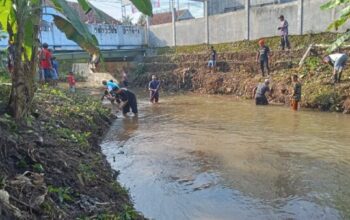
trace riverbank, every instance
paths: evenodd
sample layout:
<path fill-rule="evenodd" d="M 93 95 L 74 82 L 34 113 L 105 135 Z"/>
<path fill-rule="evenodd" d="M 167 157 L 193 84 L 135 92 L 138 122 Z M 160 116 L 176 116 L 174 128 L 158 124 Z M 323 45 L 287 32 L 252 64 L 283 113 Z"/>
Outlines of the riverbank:
<path fill-rule="evenodd" d="M 329 84 L 333 68 L 322 64 L 322 58 L 327 52 L 323 49 L 313 49 L 301 69 L 298 65 L 309 44 L 323 44 L 332 42 L 336 38 L 337 34 L 327 33 L 321 34 L 312 34 L 301 36 L 292 36 L 291 39 L 293 49 L 289 51 L 280 51 L 278 47 L 279 37 L 274 37 L 265 39 L 266 43 L 272 49 L 272 57 L 270 61 L 271 72 L 270 76 L 262 77 L 260 72 L 259 65 L 255 60 L 257 48 L 257 41 L 246 41 L 224 44 L 213 45 L 218 52 L 217 72 L 213 73 L 207 68 L 207 62 L 209 49 L 207 45 L 186 46 L 175 48 L 161 48 L 156 51 L 157 55 L 146 58 L 144 63 L 139 65 L 134 72 L 134 81 L 135 85 L 143 87 L 147 84 L 152 74 L 156 74 L 162 80 L 162 89 L 175 91 L 182 90 L 188 90 L 200 93 L 209 94 L 215 94 L 232 95 L 247 99 L 253 99 L 253 89 L 258 83 L 263 81 L 266 77 L 270 78 L 273 92 L 270 101 L 274 103 L 289 105 L 289 98 L 292 91 L 292 87 L 290 77 L 293 74 L 298 74 L 303 85 L 303 91 L 301 107 L 305 108 L 318 109 L 322 111 L 335 111 L 339 112 L 350 113 L 350 69 L 346 68 L 343 73 L 341 83 L 335 85 Z M 347 50 L 342 50 L 342 52 L 350 52 Z"/>
<path fill-rule="evenodd" d="M 121 186 L 116 180 L 118 173 L 112 170 L 101 151 L 99 143 L 112 122 L 112 116 L 109 109 L 102 106 L 98 99 L 86 93 L 69 94 L 62 90 L 44 87 L 37 90 L 31 115 L 27 120 L 16 124 L 10 116 L 3 113 L 0 117 L 0 215 L 0 219 L 144 219 L 141 215 L 135 211 L 128 195 L 128 191 Z"/>

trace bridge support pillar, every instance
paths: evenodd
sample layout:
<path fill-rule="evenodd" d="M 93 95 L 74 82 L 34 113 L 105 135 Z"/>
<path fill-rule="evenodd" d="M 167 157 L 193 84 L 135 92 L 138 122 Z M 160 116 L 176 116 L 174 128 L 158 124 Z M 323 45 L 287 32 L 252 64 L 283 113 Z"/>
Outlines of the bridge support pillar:
<path fill-rule="evenodd" d="M 303 34 L 303 21 L 304 17 L 303 19 L 304 7 L 304 0 L 298 0 L 298 21 L 297 19 L 298 23 L 298 34 L 301 35 Z"/>
<path fill-rule="evenodd" d="M 245 0 L 245 4 L 246 20 L 246 32 L 245 36 L 246 40 L 250 40 L 250 13 L 251 3 L 250 5 L 251 1 L 249 0 Z"/>
<path fill-rule="evenodd" d="M 205 43 L 208 44 L 210 43 L 210 37 L 209 22 L 208 4 L 208 0 L 205 0 L 204 3 L 204 9 L 205 25 Z"/>
<path fill-rule="evenodd" d="M 149 19 L 152 19 L 148 16 L 147 15 L 146 21 L 145 36 L 145 44 L 148 46 L 150 46 L 150 26 L 151 20 Z"/>

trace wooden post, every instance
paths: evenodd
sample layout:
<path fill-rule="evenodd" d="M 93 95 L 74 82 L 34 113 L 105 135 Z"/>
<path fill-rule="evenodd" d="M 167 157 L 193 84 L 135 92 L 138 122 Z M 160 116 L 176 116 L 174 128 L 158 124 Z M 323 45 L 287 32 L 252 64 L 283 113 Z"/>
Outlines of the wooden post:
<path fill-rule="evenodd" d="M 303 56 L 299 63 L 299 67 L 300 69 L 303 65 L 305 61 L 305 60 L 308 56 L 310 52 L 314 45 L 312 44 L 310 44 L 307 50 Z"/>

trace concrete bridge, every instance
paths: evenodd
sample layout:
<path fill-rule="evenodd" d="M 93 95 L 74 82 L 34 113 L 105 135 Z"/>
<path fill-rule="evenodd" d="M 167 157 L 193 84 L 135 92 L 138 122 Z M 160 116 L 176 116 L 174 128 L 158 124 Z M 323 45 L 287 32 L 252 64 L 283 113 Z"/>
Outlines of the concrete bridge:
<path fill-rule="evenodd" d="M 98 40 L 102 54 L 102 58 L 107 61 L 121 61 L 132 60 L 136 57 L 143 56 L 145 52 L 146 41 L 145 36 L 145 29 L 140 26 L 131 26 L 107 24 L 88 24 L 89 31 L 94 34 Z M 41 27 L 39 38 L 42 43 L 48 43 L 50 49 L 54 50 L 54 55 L 60 60 L 64 60 L 69 59 L 74 60 L 89 59 L 89 54 L 84 51 L 74 42 L 67 39 L 64 33 L 63 33 L 51 22 L 44 21 Z M 8 39 L 0 39 L 0 52 L 6 49 L 8 45 Z"/>

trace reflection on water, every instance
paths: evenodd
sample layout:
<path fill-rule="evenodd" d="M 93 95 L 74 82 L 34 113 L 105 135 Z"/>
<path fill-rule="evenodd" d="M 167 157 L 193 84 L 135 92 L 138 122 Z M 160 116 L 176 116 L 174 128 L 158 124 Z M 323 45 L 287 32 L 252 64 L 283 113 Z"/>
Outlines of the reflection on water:
<path fill-rule="evenodd" d="M 137 209 L 147 217 L 157 219 L 333 219 L 350 219 L 350 117 L 338 114 L 307 112 L 293 112 L 286 108 L 270 106 L 266 107 L 257 107 L 249 102 L 239 102 L 226 97 L 204 96 L 188 96 L 168 97 L 155 107 L 141 102 L 141 114 L 138 119 L 132 118 L 118 119 L 107 136 L 103 145 L 103 150 L 114 169 L 122 171 L 118 180 L 129 188 Z"/>

